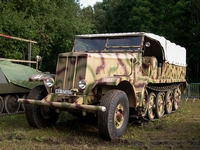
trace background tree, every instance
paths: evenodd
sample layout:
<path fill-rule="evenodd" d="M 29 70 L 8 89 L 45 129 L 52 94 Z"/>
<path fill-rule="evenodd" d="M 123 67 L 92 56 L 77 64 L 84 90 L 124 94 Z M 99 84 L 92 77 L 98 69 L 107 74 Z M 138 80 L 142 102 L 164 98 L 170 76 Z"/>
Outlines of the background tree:
<path fill-rule="evenodd" d="M 103 3 L 99 4 L 98 9 L 94 9 L 94 14 L 105 14 L 104 18 L 106 18 L 102 27 L 98 21 L 102 20 L 97 17 L 95 18 L 97 23 L 96 28 L 98 32 L 151 32 L 165 37 L 171 41 L 184 47 L 187 49 L 187 61 L 188 65 L 187 69 L 189 82 L 195 81 L 200 81 L 200 49 L 199 45 L 200 27 L 200 22 L 199 24 L 200 16 L 200 0 L 144 0 L 117 0 L 119 1 L 111 0 L 103 0 Z M 101 13 L 97 12 L 101 9 Z"/>
<path fill-rule="evenodd" d="M 200 32 L 200 0 L 117 0 L 103 0 L 103 2 L 97 2 L 93 7 L 89 6 L 81 9 L 79 0 L 25 0 L 27 1 L 19 0 L 0 0 L 0 33 L 7 34 L 13 36 L 34 40 L 38 41 L 38 44 L 34 44 L 32 52 L 32 59 L 37 55 L 41 55 L 43 58 L 42 71 L 49 71 L 53 73 L 55 72 L 57 57 L 58 53 L 71 51 L 74 39 L 74 35 L 79 34 L 91 33 L 130 32 L 151 32 L 165 37 L 171 41 L 184 47 L 187 49 L 188 76 L 189 82 L 195 82 L 200 80 L 200 48 L 199 44 Z M 0 44 L 0 56 L 2 57 L 23 59 L 27 57 L 27 43 L 19 41 L 5 39 L 1 37 Z"/>
<path fill-rule="evenodd" d="M 107 16 L 106 13 L 107 13 L 106 10 L 106 5 L 105 1 L 104 3 L 97 2 L 94 6 L 94 12 L 93 10 L 94 16 L 94 20 L 95 32 L 99 33 L 97 32 L 102 33 L 107 32 L 106 26 L 107 22 L 106 17 Z"/>
<path fill-rule="evenodd" d="M 75 34 L 86 33 L 93 33 L 94 27 L 91 18 L 86 18 L 82 15 L 83 11 L 78 4 L 73 0 L 41 0 L 25 0 L 27 1 L 17 0 L 13 1 L 1 0 L 0 3 L 0 10 L 1 14 L 0 19 L 0 29 L 1 33 L 13 36 L 29 39 L 35 40 L 39 43 L 33 47 L 32 54 L 32 58 L 35 58 L 36 55 L 41 55 L 43 58 L 43 62 L 41 70 L 55 72 L 55 70 L 58 53 L 70 51 L 72 48 L 74 37 Z M 23 59 L 27 54 L 27 43 L 1 38 L 0 51 L 1 57 L 14 58 Z"/>

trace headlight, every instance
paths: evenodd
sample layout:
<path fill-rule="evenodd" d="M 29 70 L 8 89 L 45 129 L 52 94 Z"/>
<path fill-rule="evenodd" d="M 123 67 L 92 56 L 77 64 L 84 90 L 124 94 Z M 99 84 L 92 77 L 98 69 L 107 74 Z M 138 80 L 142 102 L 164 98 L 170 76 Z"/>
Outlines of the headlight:
<path fill-rule="evenodd" d="M 54 83 L 54 79 L 53 78 L 50 78 L 46 79 L 45 83 L 47 87 L 51 88 L 52 86 L 53 88 Z"/>
<path fill-rule="evenodd" d="M 80 89 L 84 90 L 86 88 L 87 84 L 87 82 L 85 80 L 81 80 L 80 79 L 79 84 Z"/>

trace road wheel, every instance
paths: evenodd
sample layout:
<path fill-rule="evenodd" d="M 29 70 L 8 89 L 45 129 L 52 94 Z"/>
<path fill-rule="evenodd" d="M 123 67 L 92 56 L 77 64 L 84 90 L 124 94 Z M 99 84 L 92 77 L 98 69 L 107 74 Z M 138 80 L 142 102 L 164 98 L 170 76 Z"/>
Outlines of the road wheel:
<path fill-rule="evenodd" d="M 20 104 L 17 102 L 18 98 L 18 96 L 14 94 L 10 95 L 8 95 L 4 97 L 4 111 L 7 113 L 14 113 L 18 112 L 19 108 L 20 108 Z"/>
<path fill-rule="evenodd" d="M 177 110 L 180 106 L 181 104 L 182 96 L 181 89 L 180 88 L 176 88 L 173 93 L 173 110 Z"/>
<path fill-rule="evenodd" d="M 166 92 L 165 97 L 165 112 L 166 114 L 170 114 L 172 111 L 172 102 L 173 104 L 172 91 L 170 90 Z"/>
<path fill-rule="evenodd" d="M 0 95 L 0 114 L 3 112 L 4 108 L 4 102 L 2 97 Z"/>
<path fill-rule="evenodd" d="M 100 105 L 106 107 L 106 111 L 104 112 L 98 112 L 98 126 L 99 132 L 103 139 L 108 140 L 112 140 L 122 136 L 126 129 L 128 123 L 129 115 L 129 104 L 127 96 L 123 91 L 119 90 L 110 90 L 102 97 Z"/>
<path fill-rule="evenodd" d="M 148 100 L 147 95 L 148 95 L 147 91 L 145 91 L 143 101 L 143 109 L 141 113 L 142 117 L 145 117 L 147 113 L 148 107 Z"/>
<path fill-rule="evenodd" d="M 39 128 L 49 127 L 55 124 L 56 123 L 59 116 L 59 114 L 54 111 L 56 110 L 47 106 L 35 105 L 29 104 L 25 104 L 25 110 L 26 118 L 30 126 L 34 127 Z M 27 95 L 27 99 L 31 99 L 40 100 L 47 96 L 47 92 L 45 87 L 43 86 L 38 86 L 31 90 L 28 96 Z"/>
<path fill-rule="evenodd" d="M 155 99 L 156 97 L 154 92 L 150 92 L 148 96 L 148 107 L 147 114 L 147 118 L 152 121 L 154 119 L 155 115 Z"/>
<path fill-rule="evenodd" d="M 156 114 L 157 119 L 158 118 L 162 118 L 163 114 L 164 116 L 165 108 L 165 104 L 163 92 L 158 92 L 157 96 L 156 97 L 156 112 L 155 110 Z"/>

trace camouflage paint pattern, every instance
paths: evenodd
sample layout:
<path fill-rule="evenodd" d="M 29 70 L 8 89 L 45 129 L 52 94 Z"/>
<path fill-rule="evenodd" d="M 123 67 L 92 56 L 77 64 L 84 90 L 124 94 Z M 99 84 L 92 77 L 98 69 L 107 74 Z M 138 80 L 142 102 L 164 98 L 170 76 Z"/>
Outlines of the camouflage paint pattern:
<path fill-rule="evenodd" d="M 40 102 L 37 100 L 21 99 L 17 100 L 21 103 L 26 103 L 49 106 L 62 109 L 62 108 L 73 109 L 99 111 L 104 111 L 107 109 L 102 107 L 98 106 L 102 96 L 109 90 L 114 89 L 119 89 L 124 91 L 127 95 L 129 99 L 129 106 L 133 108 L 142 107 L 144 104 L 144 99 L 146 90 L 146 86 L 150 83 L 156 84 L 163 83 L 186 83 L 185 77 L 186 75 L 186 66 L 180 66 L 174 65 L 163 61 L 162 66 L 158 66 L 158 61 L 156 57 L 152 56 L 142 56 L 142 51 L 132 52 L 101 52 L 75 52 L 71 51 L 73 52 L 59 54 L 58 59 L 56 71 L 54 87 L 50 90 L 47 87 L 49 94 Z M 48 78 L 36 75 L 30 79 L 44 81 Z M 87 85 L 84 90 L 80 89 L 79 83 L 82 79 Z M 135 62 L 132 60 L 136 60 Z"/>

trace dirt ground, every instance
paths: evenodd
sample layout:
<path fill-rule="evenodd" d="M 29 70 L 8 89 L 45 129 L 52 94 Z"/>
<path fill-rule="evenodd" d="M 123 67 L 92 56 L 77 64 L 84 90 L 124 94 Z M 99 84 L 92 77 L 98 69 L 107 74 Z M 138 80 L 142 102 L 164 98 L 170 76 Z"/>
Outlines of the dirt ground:
<path fill-rule="evenodd" d="M 98 132 L 96 120 L 81 118 L 76 118 L 69 116 L 65 114 L 61 115 L 58 122 L 53 128 L 41 129 L 35 129 L 30 127 L 27 122 L 24 114 L 8 116 L 0 118 L 0 150 L 41 150 L 45 149 L 52 150 L 58 149 L 69 150 L 108 150 L 106 149 L 115 150 L 124 150 L 128 149 L 141 150 L 178 150 L 200 149 L 200 100 L 196 99 L 193 103 L 193 99 L 189 99 L 188 101 L 184 101 L 180 109 L 173 113 L 160 119 L 153 122 L 144 122 L 140 124 L 130 121 L 127 128 L 126 133 L 119 139 L 111 141 L 105 141 L 101 139 Z"/>

